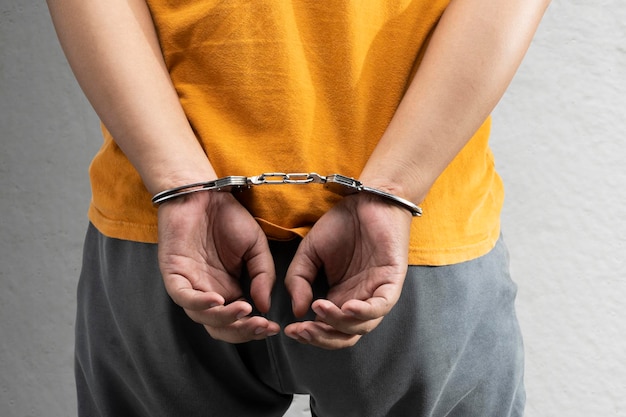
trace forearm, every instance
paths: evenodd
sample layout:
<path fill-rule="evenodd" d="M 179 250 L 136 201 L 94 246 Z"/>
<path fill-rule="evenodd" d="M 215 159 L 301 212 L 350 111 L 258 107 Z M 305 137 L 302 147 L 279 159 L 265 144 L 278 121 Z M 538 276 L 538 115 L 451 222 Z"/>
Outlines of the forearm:
<path fill-rule="evenodd" d="M 365 183 L 400 195 L 417 203 L 422 201 L 437 178 L 482 124 L 501 98 L 519 66 L 546 7 L 549 0 L 452 0 L 435 30 L 422 62 L 397 111 L 361 174 L 360 179 Z"/>
<path fill-rule="evenodd" d="M 188 122 L 171 81 L 160 50 L 154 26 L 145 0 L 110 0 L 102 1 L 66 0 L 48 0 L 48 5 L 60 40 L 69 62 L 81 87 L 97 113 L 120 147 L 140 173 L 148 190 L 153 193 L 182 184 L 214 178 L 215 174 Z"/>

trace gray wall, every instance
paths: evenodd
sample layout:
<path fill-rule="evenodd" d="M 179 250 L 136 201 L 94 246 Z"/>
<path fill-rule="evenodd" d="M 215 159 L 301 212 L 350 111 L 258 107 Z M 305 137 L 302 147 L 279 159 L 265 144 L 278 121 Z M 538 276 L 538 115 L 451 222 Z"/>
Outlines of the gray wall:
<path fill-rule="evenodd" d="M 81 257 L 81 240 L 87 223 L 85 212 L 90 196 L 86 168 L 99 143 L 97 121 L 80 93 L 58 45 L 44 0 L 0 0 L 0 221 L 0 416 L 34 416 L 58 417 L 75 415 L 72 354 L 75 288 Z"/>
<path fill-rule="evenodd" d="M 626 137 L 626 3 L 621 0 L 554 0 L 524 65 L 495 113 L 493 145 L 501 173 L 508 187 L 503 229 L 512 254 L 512 269 L 519 286 L 518 312 L 525 334 L 527 354 L 528 417 L 561 416 L 626 416 L 626 323 L 626 267 L 625 263 L 626 243 Z M 0 0 L 0 318 L 0 416 L 75 416 L 72 352 L 75 293 L 89 194 L 87 165 L 100 143 L 98 123 L 74 81 L 58 45 L 43 0 Z M 300 398 L 288 415 L 305 415 L 306 398 Z"/>

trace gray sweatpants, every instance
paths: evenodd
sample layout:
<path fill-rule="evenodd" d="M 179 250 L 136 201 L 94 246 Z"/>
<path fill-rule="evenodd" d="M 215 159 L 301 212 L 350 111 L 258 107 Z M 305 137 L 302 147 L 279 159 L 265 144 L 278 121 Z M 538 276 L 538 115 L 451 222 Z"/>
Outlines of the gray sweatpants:
<path fill-rule="evenodd" d="M 514 309 L 516 287 L 509 277 L 507 251 L 501 239 L 490 253 L 473 261 L 442 267 L 410 266 L 400 301 L 375 330 L 361 339 L 354 347 L 336 351 L 329 351 L 299 344 L 281 334 L 266 340 L 235 345 L 213 340 L 200 325 L 193 322 L 166 294 L 158 268 L 156 245 L 106 238 L 90 225 L 85 244 L 83 268 L 78 289 L 78 308 L 76 328 L 76 376 L 80 417 L 111 417 L 282 416 L 290 405 L 293 393 L 310 394 L 312 415 L 323 417 L 370 416 L 436 416 L 489 417 L 522 416 L 524 404 L 522 341 Z M 299 242 L 270 242 L 278 276 L 270 318 L 282 324 L 294 321 L 287 292 L 280 281 Z M 318 294 L 324 293 L 324 279 L 320 276 Z"/>

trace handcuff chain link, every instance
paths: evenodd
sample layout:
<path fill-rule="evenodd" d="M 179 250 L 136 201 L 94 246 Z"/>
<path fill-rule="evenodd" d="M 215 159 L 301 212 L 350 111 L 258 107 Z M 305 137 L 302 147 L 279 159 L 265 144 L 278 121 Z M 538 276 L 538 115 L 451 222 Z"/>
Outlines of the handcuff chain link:
<path fill-rule="evenodd" d="M 257 176 L 250 177 L 238 176 L 228 176 L 211 181 L 186 185 L 163 191 L 153 196 L 152 203 L 158 205 L 168 200 L 178 197 L 202 191 L 225 191 L 242 190 L 256 186 L 266 184 L 308 184 L 313 183 L 322 184 L 332 192 L 343 196 L 355 193 L 362 192 L 376 195 L 410 211 L 413 216 L 421 216 L 423 211 L 420 207 L 405 199 L 374 188 L 368 187 L 356 179 L 338 174 L 323 176 L 316 173 L 264 173 Z"/>
<path fill-rule="evenodd" d="M 326 177 L 320 175 L 316 173 L 264 173 L 257 176 L 248 177 L 248 181 L 249 185 L 278 184 L 299 184 L 318 183 L 322 184 L 326 182 Z"/>

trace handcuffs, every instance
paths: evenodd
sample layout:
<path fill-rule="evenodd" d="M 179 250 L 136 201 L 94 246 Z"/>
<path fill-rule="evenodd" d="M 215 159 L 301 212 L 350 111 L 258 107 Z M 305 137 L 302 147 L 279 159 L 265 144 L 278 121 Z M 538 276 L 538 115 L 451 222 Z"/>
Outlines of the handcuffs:
<path fill-rule="evenodd" d="M 169 200 L 200 191 L 214 191 L 223 192 L 242 191 L 257 186 L 268 184 L 323 184 L 325 188 L 336 194 L 344 196 L 361 192 L 374 195 L 409 211 L 415 217 L 422 216 L 422 209 L 408 200 L 375 188 L 365 186 L 359 181 L 353 178 L 338 174 L 323 176 L 316 173 L 264 173 L 257 176 L 250 177 L 240 176 L 228 176 L 209 181 L 180 186 L 157 193 L 152 199 L 152 203 L 157 206 Z"/>

